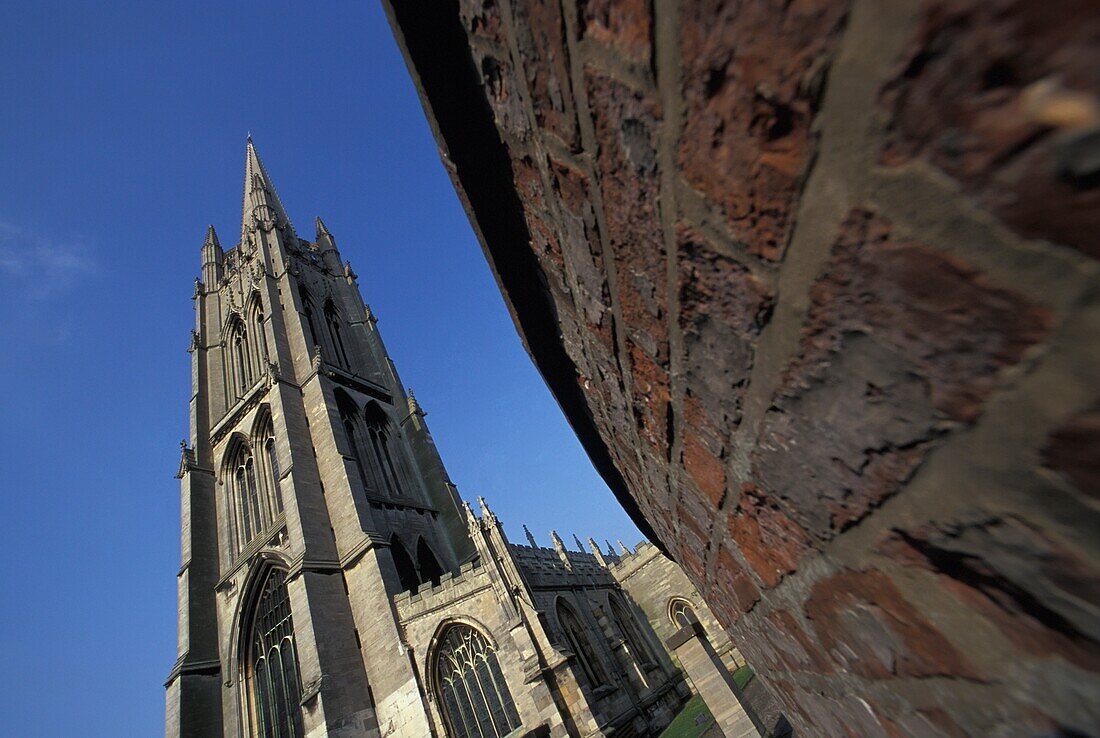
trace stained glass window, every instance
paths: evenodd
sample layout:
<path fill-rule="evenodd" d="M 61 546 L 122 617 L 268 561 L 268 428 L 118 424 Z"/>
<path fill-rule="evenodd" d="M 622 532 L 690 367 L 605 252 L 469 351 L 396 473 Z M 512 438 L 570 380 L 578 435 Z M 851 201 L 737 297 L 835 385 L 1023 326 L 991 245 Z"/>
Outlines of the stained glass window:
<path fill-rule="evenodd" d="M 520 726 L 519 716 L 501 671 L 495 650 L 481 633 L 466 624 L 450 625 L 444 633 L 435 656 L 435 665 L 438 691 L 450 738 L 501 738 Z"/>
<path fill-rule="evenodd" d="M 268 576 L 260 596 L 252 612 L 251 628 L 248 639 L 245 679 L 250 711 L 251 734 L 259 738 L 300 738 L 304 735 L 300 704 L 301 690 L 290 605 L 284 571 L 272 570 Z"/>

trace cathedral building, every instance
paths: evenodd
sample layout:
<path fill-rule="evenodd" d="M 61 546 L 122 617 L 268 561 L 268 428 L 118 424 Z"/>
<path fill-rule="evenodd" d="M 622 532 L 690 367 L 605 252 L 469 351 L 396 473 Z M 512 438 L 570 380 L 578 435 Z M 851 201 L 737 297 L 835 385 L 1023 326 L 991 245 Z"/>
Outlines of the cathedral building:
<path fill-rule="evenodd" d="M 367 736 L 445 737 L 657 735 L 690 693 L 686 682 L 616 570 L 643 579 L 613 551 L 569 549 L 553 534 L 551 547 L 513 544 L 483 499 L 472 510 L 452 485 L 416 400 L 405 391 L 349 263 L 342 261 L 333 236 L 318 218 L 314 241 L 299 239 L 250 139 L 247 144 L 240 242 L 225 251 L 211 226 L 201 249 L 201 278 L 195 282 L 189 441 L 183 443 L 181 466 L 182 565 L 178 572 L 179 650 L 167 687 L 166 736 L 282 737 Z"/>

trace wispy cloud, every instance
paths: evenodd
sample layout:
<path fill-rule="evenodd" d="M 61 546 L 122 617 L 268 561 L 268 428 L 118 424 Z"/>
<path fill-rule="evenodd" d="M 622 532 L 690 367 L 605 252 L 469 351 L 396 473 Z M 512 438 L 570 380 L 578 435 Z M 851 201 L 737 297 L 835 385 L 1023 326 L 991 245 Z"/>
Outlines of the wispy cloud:
<path fill-rule="evenodd" d="M 8 222 L 0 221 L 0 283 L 7 289 L 13 289 L 29 299 L 41 299 L 54 296 L 69 289 L 81 278 L 93 275 L 97 271 L 95 262 L 91 257 L 87 245 L 78 239 L 61 241 L 28 231 Z"/>

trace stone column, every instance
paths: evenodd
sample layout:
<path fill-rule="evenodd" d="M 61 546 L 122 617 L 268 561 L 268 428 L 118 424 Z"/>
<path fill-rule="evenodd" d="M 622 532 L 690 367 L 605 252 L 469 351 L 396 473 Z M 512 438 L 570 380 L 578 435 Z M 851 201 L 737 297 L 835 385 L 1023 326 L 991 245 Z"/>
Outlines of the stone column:
<path fill-rule="evenodd" d="M 682 628 L 666 641 L 670 650 L 675 653 L 688 677 L 707 705 L 726 738 L 757 738 L 766 732 L 759 719 L 745 702 L 741 691 L 709 642 L 701 625 L 696 622 Z"/>

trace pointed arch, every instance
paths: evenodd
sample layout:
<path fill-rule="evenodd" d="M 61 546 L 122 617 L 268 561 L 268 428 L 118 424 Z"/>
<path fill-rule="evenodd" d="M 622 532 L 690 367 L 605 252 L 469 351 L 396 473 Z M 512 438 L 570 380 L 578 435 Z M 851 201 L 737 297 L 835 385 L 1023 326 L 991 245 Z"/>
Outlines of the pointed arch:
<path fill-rule="evenodd" d="M 227 405 L 232 406 L 237 399 L 241 398 L 253 382 L 253 371 L 248 344 L 248 332 L 241 314 L 235 312 L 230 317 L 226 324 L 223 334 L 223 366 L 227 401 Z"/>
<path fill-rule="evenodd" d="M 268 360 L 268 354 L 266 342 L 266 332 L 264 326 L 264 316 L 262 300 L 259 291 L 255 290 L 251 293 L 246 310 L 248 332 L 251 337 L 249 344 L 252 367 L 253 377 L 257 378 L 263 374 Z"/>
<path fill-rule="evenodd" d="M 434 585 L 439 585 L 443 572 L 443 570 L 437 558 L 431 548 L 426 541 L 424 537 L 420 537 L 417 543 L 416 549 L 417 557 L 417 566 L 419 573 L 419 578 L 422 583 L 426 582 L 430 582 Z"/>
<path fill-rule="evenodd" d="M 391 554 L 395 565 L 402 590 L 415 592 L 418 588 L 420 583 L 413 560 L 399 538 L 395 534 L 391 537 L 390 544 Z"/>
<path fill-rule="evenodd" d="M 587 635 L 587 630 L 583 625 L 573 606 L 566 601 L 564 597 L 559 597 L 556 606 L 556 613 L 559 624 L 569 646 L 573 651 L 581 673 L 590 688 L 594 689 L 608 683 L 608 677 Z"/>
<path fill-rule="evenodd" d="M 389 417 L 376 401 L 367 402 L 363 415 L 368 446 L 381 493 L 389 497 L 400 498 L 408 495 L 412 488 L 411 477 L 399 435 Z"/>
<path fill-rule="evenodd" d="M 637 619 L 618 593 L 612 592 L 608 597 L 612 619 L 630 650 L 631 654 L 638 663 L 644 665 L 651 664 L 655 662 L 652 650 L 638 626 Z"/>
<path fill-rule="evenodd" d="M 686 627 L 695 623 L 700 622 L 696 614 L 693 604 L 688 600 L 682 597 L 674 597 L 669 600 L 667 608 L 668 617 L 672 624 L 678 628 Z"/>
<path fill-rule="evenodd" d="M 238 434 L 231 439 L 227 447 L 222 468 L 222 480 L 226 486 L 232 525 L 232 538 L 237 552 L 241 551 L 255 536 L 263 530 L 265 524 L 261 501 L 261 492 L 257 480 L 254 460 L 251 446 L 243 436 Z"/>
<path fill-rule="evenodd" d="M 344 368 L 350 368 L 350 364 L 342 330 L 343 321 L 333 301 L 330 297 L 324 304 L 323 314 L 335 360 Z"/>
<path fill-rule="evenodd" d="M 482 630 L 462 621 L 450 621 L 441 625 L 432 641 L 429 653 L 429 663 L 431 688 L 437 696 L 449 738 L 500 738 L 511 733 L 521 726 L 519 715 L 499 663 L 495 644 Z"/>
<path fill-rule="evenodd" d="M 379 491 L 375 472 L 371 464 L 368 449 L 367 431 L 358 406 L 354 400 L 345 392 L 341 389 L 335 389 L 334 396 L 338 412 L 347 442 L 348 450 L 355 464 L 363 489 L 369 493 Z"/>
<path fill-rule="evenodd" d="M 301 309 L 310 333 L 309 342 L 307 346 L 308 352 L 312 355 L 314 346 L 320 346 L 323 355 L 325 352 L 323 334 L 319 331 L 316 319 L 316 310 L 309 291 L 305 285 L 299 285 L 299 296 L 301 304 Z"/>
<path fill-rule="evenodd" d="M 263 404 L 258 411 L 253 431 L 252 440 L 253 447 L 260 458 L 259 465 L 262 471 L 260 477 L 264 503 L 265 527 L 284 511 L 281 486 L 281 474 L 273 423 L 270 408 Z"/>
<path fill-rule="evenodd" d="M 287 570 L 262 561 L 251 580 L 239 621 L 237 660 L 245 724 L 248 734 L 265 738 L 301 738 L 304 734 L 300 702 L 302 690 L 290 599 L 287 587 Z"/>

